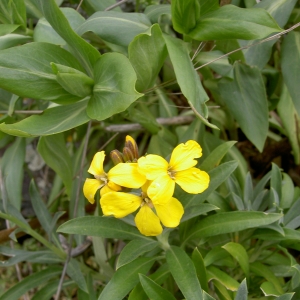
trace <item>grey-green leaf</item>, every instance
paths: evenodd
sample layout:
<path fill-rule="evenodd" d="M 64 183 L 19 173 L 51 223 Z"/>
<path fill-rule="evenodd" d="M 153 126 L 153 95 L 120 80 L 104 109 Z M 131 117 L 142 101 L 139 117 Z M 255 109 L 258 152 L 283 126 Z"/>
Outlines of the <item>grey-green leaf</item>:
<path fill-rule="evenodd" d="M 219 83 L 219 88 L 221 96 L 226 103 L 228 108 L 238 122 L 242 130 L 252 143 L 257 147 L 259 151 L 262 151 L 264 146 L 268 131 L 268 105 L 265 88 L 262 76 L 258 68 L 239 63 L 235 63 L 234 68 L 234 80 L 227 79 L 223 78 Z"/>
<path fill-rule="evenodd" d="M 205 40 L 234 39 L 240 39 L 247 40 L 264 38 L 273 33 L 280 32 L 282 30 L 268 12 L 262 9 L 252 8 L 254 9 L 246 9 L 231 5 L 224 5 L 218 9 L 201 16 L 195 28 L 188 35 L 194 39 L 202 41 Z"/>
<path fill-rule="evenodd" d="M 77 30 L 78 34 L 82 35 L 86 32 L 91 31 L 100 36 L 103 40 L 108 42 L 114 44 L 127 47 L 134 37 L 139 34 L 145 32 L 152 25 L 148 18 L 144 14 L 136 13 L 129 13 L 110 11 L 99 11 L 94 14 L 83 23 Z"/>

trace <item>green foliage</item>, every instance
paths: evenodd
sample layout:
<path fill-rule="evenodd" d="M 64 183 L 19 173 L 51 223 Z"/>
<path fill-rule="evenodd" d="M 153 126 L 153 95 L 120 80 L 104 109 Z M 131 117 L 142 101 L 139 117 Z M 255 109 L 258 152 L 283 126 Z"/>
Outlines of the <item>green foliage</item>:
<path fill-rule="evenodd" d="M 300 234 L 300 190 L 299 186 L 300 140 L 300 69 L 299 0 L 234 1 L 200 0 L 173 1 L 142 0 L 112 7 L 114 0 L 61 1 L 49 0 L 2 0 L 0 4 L 0 172 L 0 219 L 6 221 L 0 231 L 0 287 L 0 299 L 18 299 L 23 296 L 32 299 L 51 299 L 56 294 L 58 298 L 104 300 L 184 299 L 223 300 L 270 299 L 287 300 L 300 298 L 300 266 L 298 262 Z M 209 187 L 199 194 L 188 194 L 177 185 L 173 196 L 183 205 L 184 213 L 178 226 L 164 229 L 159 236 L 143 236 L 137 228 L 132 214 L 120 219 L 104 215 L 99 204 L 99 190 L 95 196 L 96 204 L 88 204 L 82 193 L 83 184 L 95 152 L 122 149 L 124 137 L 129 134 L 137 141 L 140 157 L 149 154 L 157 154 L 169 161 L 172 151 L 178 144 L 193 140 L 202 146 L 202 156 L 197 159 L 197 168 L 209 174 Z M 103 172 L 94 178 L 106 186 L 112 164 L 106 156 Z M 136 163 L 128 151 L 128 140 L 120 159 Z M 141 193 L 138 189 L 123 188 L 122 192 Z M 32 208 L 28 213 L 28 202 Z"/>

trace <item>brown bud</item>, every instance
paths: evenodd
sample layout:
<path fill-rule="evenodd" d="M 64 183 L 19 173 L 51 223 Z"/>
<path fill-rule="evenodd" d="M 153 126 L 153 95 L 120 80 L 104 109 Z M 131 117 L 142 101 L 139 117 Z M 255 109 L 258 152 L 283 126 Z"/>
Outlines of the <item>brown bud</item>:
<path fill-rule="evenodd" d="M 124 147 L 123 149 L 123 153 L 124 161 L 127 162 L 134 162 L 134 155 L 130 149 L 128 147 Z"/>
<path fill-rule="evenodd" d="M 135 160 L 137 160 L 139 158 L 138 147 L 135 140 L 130 136 L 128 134 L 126 137 L 125 143 L 125 147 L 129 148 L 132 153 Z"/>
<path fill-rule="evenodd" d="M 116 165 L 120 163 L 124 163 L 125 162 L 124 159 L 123 155 L 120 151 L 116 150 L 112 150 L 110 153 L 110 156 L 114 164 Z"/>

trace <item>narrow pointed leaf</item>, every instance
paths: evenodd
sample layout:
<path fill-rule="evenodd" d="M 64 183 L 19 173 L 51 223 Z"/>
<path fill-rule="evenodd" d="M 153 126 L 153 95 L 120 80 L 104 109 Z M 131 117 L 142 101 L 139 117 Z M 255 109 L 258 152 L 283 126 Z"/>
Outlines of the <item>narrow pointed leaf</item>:
<path fill-rule="evenodd" d="M 180 248 L 176 246 L 171 246 L 166 253 L 166 258 L 170 271 L 176 282 L 176 283 L 184 296 L 186 300 L 193 300 L 197 299 L 201 300 L 203 299 L 202 290 L 199 282 L 197 276 L 195 268 L 192 261 L 186 253 Z"/>
<path fill-rule="evenodd" d="M 66 143 L 63 134 L 57 134 L 55 135 L 41 137 L 38 144 L 38 151 L 41 155 L 49 167 L 50 167 L 60 176 L 64 183 L 67 189 L 67 192 L 70 194 L 73 177 L 73 167 L 71 158 L 67 148 L 66 147 Z"/>
<path fill-rule="evenodd" d="M 273 223 L 280 219 L 282 216 L 281 214 L 271 213 L 256 212 L 240 211 L 229 212 L 219 213 L 206 217 L 198 222 L 190 231 L 187 237 L 187 239 L 211 236 L 227 233 L 235 232 L 251 228 L 268 225 Z"/>
<path fill-rule="evenodd" d="M 40 285 L 44 285 L 48 280 L 52 278 L 60 275 L 62 271 L 62 268 L 57 266 L 51 266 L 41 271 L 35 273 L 27 277 L 21 281 L 16 284 L 3 294 L 1 296 L 1 300 L 6 300 L 19 299 L 22 295 L 26 294 L 29 290 L 37 287 Z"/>
<path fill-rule="evenodd" d="M 177 81 L 180 87 L 183 94 L 196 115 L 198 117 L 207 125 L 213 128 L 218 128 L 207 121 L 208 114 L 207 108 L 205 102 L 209 100 L 209 98 L 204 89 L 201 83 L 199 75 L 196 72 L 189 56 L 189 53 L 187 48 L 183 41 L 177 39 L 170 36 L 164 35 L 164 37 L 169 55 L 174 68 L 175 73 Z"/>
<path fill-rule="evenodd" d="M 16 123 L 10 124 L 6 124 L 4 123 L 0 124 L 0 130 L 10 135 L 25 137 L 41 136 L 45 136 L 59 133 L 76 127 L 88 122 L 90 119 L 87 115 L 86 111 L 87 101 L 81 101 L 76 103 L 68 105 L 60 106 L 53 107 L 45 110 L 42 114 L 38 115 L 33 115 L 20 121 Z M 36 126 L 37 123 L 40 126 Z"/>
<path fill-rule="evenodd" d="M 234 300 L 247 300 L 248 298 L 248 292 L 246 279 L 244 279 L 240 285 L 238 289 L 235 297 Z"/>
<path fill-rule="evenodd" d="M 115 218 L 95 216 L 87 216 L 85 217 L 81 217 L 74 219 L 68 221 L 60 226 L 57 231 L 65 233 L 95 236 L 99 236 L 108 238 L 127 239 L 143 239 L 150 240 L 138 232 L 137 228 L 125 223 L 121 220 Z"/>
<path fill-rule="evenodd" d="M 228 252 L 229 252 L 234 259 L 236 259 L 239 264 L 247 277 L 249 276 L 249 260 L 248 255 L 244 247 L 240 244 L 232 242 L 230 242 L 221 247 L 223 248 Z"/>
<path fill-rule="evenodd" d="M 139 281 L 139 274 L 146 274 L 149 270 L 153 264 L 156 258 L 138 258 L 130 263 L 118 269 L 109 282 L 105 287 L 99 296 L 98 300 L 122 300 L 135 286 Z"/>
<path fill-rule="evenodd" d="M 170 292 L 163 288 L 145 275 L 139 274 L 140 281 L 142 285 L 144 290 L 150 299 L 161 300 L 176 300 L 172 294 Z"/>
<path fill-rule="evenodd" d="M 156 247 L 158 246 L 158 242 L 157 242 L 153 240 L 136 239 L 131 241 L 125 246 L 120 254 L 117 262 L 116 269 L 118 269 L 124 265 L 128 264 L 129 263 L 140 256 L 152 250 Z"/>
<path fill-rule="evenodd" d="M 7 196 L 9 204 L 10 202 L 17 210 L 21 210 L 22 194 L 22 188 L 23 178 L 24 174 L 22 170 L 25 159 L 25 145 L 26 147 L 25 139 L 21 138 L 17 138 L 11 146 L 7 148 L 1 160 L 1 166 L 2 176 L 1 180 L 3 180 L 5 188 L 5 192 Z"/>
<path fill-rule="evenodd" d="M 282 44 L 281 63 L 282 72 L 284 80 L 290 95 L 293 101 L 295 108 L 300 116 L 300 100 L 298 96 L 300 92 L 300 87 L 299 83 L 300 77 L 300 70 L 298 67 L 300 64 L 300 32 L 290 32 L 285 37 Z"/>

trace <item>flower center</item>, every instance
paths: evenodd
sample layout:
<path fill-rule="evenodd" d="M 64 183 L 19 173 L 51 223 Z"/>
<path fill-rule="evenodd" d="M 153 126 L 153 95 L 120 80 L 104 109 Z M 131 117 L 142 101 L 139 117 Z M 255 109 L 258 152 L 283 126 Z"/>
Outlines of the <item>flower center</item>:
<path fill-rule="evenodd" d="M 176 171 L 175 171 L 170 168 L 169 168 L 167 172 L 171 179 L 175 180 Z"/>
<path fill-rule="evenodd" d="M 98 175 L 94 175 L 95 179 L 96 179 L 103 182 L 103 185 L 106 185 L 108 183 L 108 179 L 105 173 L 104 174 Z"/>
<path fill-rule="evenodd" d="M 152 202 L 150 198 L 149 199 L 146 193 L 142 192 L 141 196 L 142 198 L 142 200 L 141 207 L 145 205 L 145 204 L 149 206 L 151 209 L 154 207 Z"/>

